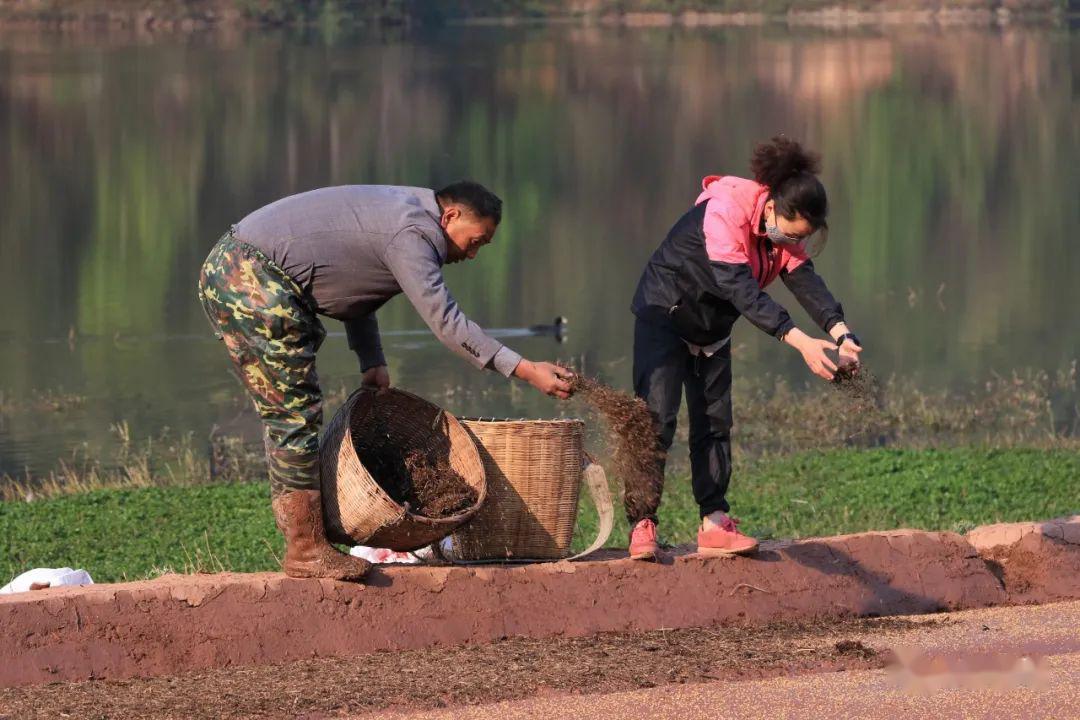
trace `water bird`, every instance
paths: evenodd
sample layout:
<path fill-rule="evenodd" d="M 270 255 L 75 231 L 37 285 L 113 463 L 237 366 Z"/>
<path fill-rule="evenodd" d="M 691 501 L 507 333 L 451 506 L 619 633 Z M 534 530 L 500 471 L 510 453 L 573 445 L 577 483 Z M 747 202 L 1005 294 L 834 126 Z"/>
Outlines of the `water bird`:
<path fill-rule="evenodd" d="M 559 342 L 565 342 L 569 322 L 566 317 L 560 315 L 555 318 L 552 324 L 538 324 L 528 327 L 531 333 L 539 335 L 554 335 Z"/>

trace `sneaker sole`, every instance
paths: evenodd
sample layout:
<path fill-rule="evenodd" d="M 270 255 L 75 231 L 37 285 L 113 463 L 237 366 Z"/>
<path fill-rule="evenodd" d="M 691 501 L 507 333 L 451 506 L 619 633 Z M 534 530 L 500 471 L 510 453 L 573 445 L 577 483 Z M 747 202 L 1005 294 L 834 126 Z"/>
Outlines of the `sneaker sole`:
<path fill-rule="evenodd" d="M 632 554 L 629 556 L 631 560 L 640 561 L 655 561 L 657 558 L 657 551 L 654 550 L 636 554 Z"/>
<path fill-rule="evenodd" d="M 756 554 L 760 546 L 755 545 L 753 547 L 740 550 L 731 550 L 718 548 L 698 547 L 698 554 L 708 556 L 727 556 L 740 555 L 742 556 Z"/>

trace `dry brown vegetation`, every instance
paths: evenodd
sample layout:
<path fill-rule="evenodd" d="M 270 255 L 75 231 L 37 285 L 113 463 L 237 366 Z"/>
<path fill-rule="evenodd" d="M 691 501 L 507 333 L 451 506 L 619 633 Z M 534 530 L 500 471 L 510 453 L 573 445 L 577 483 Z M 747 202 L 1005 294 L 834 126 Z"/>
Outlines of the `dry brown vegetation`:
<path fill-rule="evenodd" d="M 821 387 L 799 392 L 782 378 L 748 388 L 736 388 L 734 444 L 738 451 L 755 455 L 835 447 L 870 447 L 881 446 L 926 447 L 965 444 L 979 444 L 997 447 L 1029 446 L 1055 448 L 1076 446 L 1080 430 L 1080 395 L 1077 383 L 1078 370 L 1076 361 L 1054 374 L 1032 370 L 1016 371 L 1008 375 L 994 375 L 964 391 L 924 390 L 898 377 L 881 381 L 868 374 L 856 383 Z"/>
<path fill-rule="evenodd" d="M 859 385 L 854 395 L 825 384 L 798 388 L 781 378 L 737 384 L 733 393 L 735 418 L 733 449 L 736 461 L 820 449 L 854 447 L 894 447 L 915 448 L 977 445 L 992 447 L 1080 448 L 1080 394 L 1076 361 L 1054 373 L 1034 370 L 1019 370 L 1006 375 L 993 375 L 962 390 L 925 390 L 902 378 L 874 379 Z M 45 476 L 0 477 L 0 501 L 37 499 L 107 488 L 259 481 L 266 477 L 261 448 L 234 437 L 216 436 L 201 442 L 190 435 L 174 436 L 167 431 L 138 441 L 125 421 L 112 426 L 116 441 L 110 452 L 93 452 L 84 446 L 76 449 Z M 328 413 L 345 393 L 334 389 L 327 394 Z M 687 424 L 684 417 L 680 419 L 678 441 L 686 442 Z M 38 393 L 36 397 L 63 397 L 63 393 Z"/>

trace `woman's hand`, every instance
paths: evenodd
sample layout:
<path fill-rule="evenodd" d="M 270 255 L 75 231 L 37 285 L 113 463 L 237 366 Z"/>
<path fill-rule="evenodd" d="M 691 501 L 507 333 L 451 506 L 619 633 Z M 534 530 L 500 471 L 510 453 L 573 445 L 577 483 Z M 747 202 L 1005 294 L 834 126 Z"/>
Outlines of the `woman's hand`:
<path fill-rule="evenodd" d="M 386 366 L 373 366 L 363 373 L 362 382 L 362 387 L 374 388 L 378 390 L 384 390 L 390 388 L 390 375 Z"/>
<path fill-rule="evenodd" d="M 834 341 L 822 340 L 810 337 L 797 328 L 794 328 L 784 336 L 783 341 L 798 350 L 802 356 L 808 368 L 816 375 L 826 380 L 832 380 L 837 369 L 836 365 L 826 352 L 835 350 Z"/>
<path fill-rule="evenodd" d="M 846 335 L 851 335 L 838 347 L 839 363 L 840 367 L 858 366 L 860 364 L 859 355 L 863 348 L 851 339 L 854 335 L 844 321 L 836 323 L 829 331 L 835 342 Z"/>
<path fill-rule="evenodd" d="M 838 351 L 840 367 L 858 366 L 860 363 L 859 355 L 863 348 L 850 339 L 846 339 L 840 347 Z"/>
<path fill-rule="evenodd" d="M 572 372 L 556 364 L 545 362 L 536 363 L 523 359 L 518 365 L 514 372 L 515 376 L 527 382 L 544 394 L 562 399 L 570 398 L 571 390 L 569 381 L 573 376 Z"/>

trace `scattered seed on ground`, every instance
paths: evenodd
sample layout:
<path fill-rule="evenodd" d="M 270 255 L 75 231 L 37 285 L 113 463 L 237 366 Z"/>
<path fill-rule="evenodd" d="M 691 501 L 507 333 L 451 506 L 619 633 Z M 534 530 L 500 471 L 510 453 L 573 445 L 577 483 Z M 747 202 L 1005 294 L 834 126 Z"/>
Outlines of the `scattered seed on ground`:
<path fill-rule="evenodd" d="M 275 666 L 237 667 L 180 676 L 119 681 L 102 681 L 0 689 L 0 716 L 20 717 L 141 718 L 198 720 L 252 718 L 271 720 L 301 716 L 349 715 L 385 709 L 423 709 L 522 699 L 544 692 L 603 693 L 662 685 L 767 677 L 813 672 L 886 667 L 893 655 L 864 644 L 889 635 L 935 626 L 940 622 L 885 618 L 777 623 L 761 627 L 715 627 L 628 633 L 603 633 L 587 637 L 538 640 L 517 638 L 484 645 L 395 652 L 384 651 L 348 659 L 316 659 Z"/>

